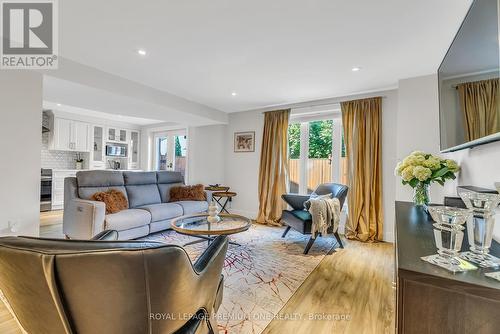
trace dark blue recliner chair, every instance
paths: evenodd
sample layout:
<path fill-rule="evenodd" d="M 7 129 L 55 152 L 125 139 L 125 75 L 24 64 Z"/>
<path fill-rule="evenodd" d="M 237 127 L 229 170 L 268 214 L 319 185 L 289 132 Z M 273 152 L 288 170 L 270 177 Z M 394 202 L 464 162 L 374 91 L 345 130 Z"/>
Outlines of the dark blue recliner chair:
<path fill-rule="evenodd" d="M 311 234 L 312 220 L 311 215 L 304 205 L 306 201 L 315 196 L 332 194 L 332 198 L 334 197 L 339 199 L 341 211 L 348 192 L 348 187 L 344 185 L 333 183 L 326 183 L 318 186 L 311 195 L 287 194 L 282 195 L 282 199 L 290 206 L 292 207 L 292 210 L 285 210 L 283 211 L 281 220 L 287 227 L 282 236 L 284 238 L 291 228 L 303 234 Z M 308 253 L 318 235 L 311 235 L 311 236 L 304 250 L 304 254 Z M 344 248 L 337 230 L 334 235 L 339 244 L 340 248 Z"/>

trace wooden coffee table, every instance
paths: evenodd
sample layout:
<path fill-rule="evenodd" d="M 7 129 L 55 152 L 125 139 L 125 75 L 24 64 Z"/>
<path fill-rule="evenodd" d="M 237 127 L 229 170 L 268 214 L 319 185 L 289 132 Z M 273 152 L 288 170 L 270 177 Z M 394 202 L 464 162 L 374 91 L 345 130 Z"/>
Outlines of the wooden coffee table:
<path fill-rule="evenodd" d="M 227 214 L 220 214 L 221 221 L 217 223 L 211 223 L 207 221 L 208 214 L 203 213 L 201 214 L 185 215 L 172 220 L 171 227 L 177 232 L 181 234 L 197 237 L 201 239 L 187 243 L 184 246 L 195 244 L 206 241 L 211 242 L 217 235 L 230 235 L 246 231 L 250 228 L 252 221 L 248 218 L 239 215 Z M 229 244 L 240 246 L 240 244 L 230 241 Z"/>

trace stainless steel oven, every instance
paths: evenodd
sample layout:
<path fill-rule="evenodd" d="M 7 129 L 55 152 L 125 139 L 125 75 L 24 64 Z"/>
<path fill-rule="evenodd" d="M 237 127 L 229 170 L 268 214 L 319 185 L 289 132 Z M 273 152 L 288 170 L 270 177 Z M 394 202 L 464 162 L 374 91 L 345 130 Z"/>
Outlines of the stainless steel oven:
<path fill-rule="evenodd" d="M 52 169 L 41 169 L 41 185 L 40 190 L 41 188 L 40 195 L 40 212 L 49 211 L 52 209 L 52 202 L 51 204 L 52 196 Z"/>

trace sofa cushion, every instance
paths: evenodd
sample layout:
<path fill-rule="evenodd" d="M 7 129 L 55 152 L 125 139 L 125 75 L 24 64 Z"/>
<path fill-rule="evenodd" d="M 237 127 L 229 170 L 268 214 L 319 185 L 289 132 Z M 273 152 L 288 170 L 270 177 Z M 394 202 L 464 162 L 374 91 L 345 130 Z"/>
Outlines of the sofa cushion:
<path fill-rule="evenodd" d="M 206 194 L 204 190 L 204 186 L 201 184 L 190 186 L 178 186 L 170 188 L 170 197 L 169 202 L 187 201 L 206 201 L 207 199 Z"/>
<path fill-rule="evenodd" d="M 174 218 L 178 217 L 183 215 L 183 208 L 177 203 L 162 203 L 160 204 L 156 204 L 141 206 L 140 209 L 146 210 L 150 213 L 152 218 L 151 221 L 153 222 L 157 222 Z"/>
<path fill-rule="evenodd" d="M 182 174 L 180 172 L 166 171 L 158 171 L 157 174 L 157 178 L 158 186 L 162 202 L 165 203 L 169 202 L 170 198 L 170 189 L 173 187 L 180 186 L 184 185 Z"/>
<path fill-rule="evenodd" d="M 159 184 L 184 183 L 184 180 L 181 173 L 180 172 L 168 171 L 158 171 L 157 174 L 157 179 Z"/>
<path fill-rule="evenodd" d="M 130 208 L 137 208 L 145 205 L 161 203 L 161 199 L 156 181 L 156 172 L 123 172 L 126 191 L 127 191 Z"/>
<path fill-rule="evenodd" d="M 97 201 L 104 202 L 106 209 L 106 214 L 111 214 L 119 212 L 128 209 L 128 202 L 125 196 L 120 190 L 111 189 L 105 192 L 98 192 L 91 196 L 91 201 Z"/>
<path fill-rule="evenodd" d="M 156 172 L 123 172 L 123 177 L 125 186 L 134 185 L 139 185 L 156 184 L 157 182 L 157 177 Z"/>
<path fill-rule="evenodd" d="M 205 201 L 181 201 L 177 202 L 174 202 L 177 204 L 181 206 L 182 206 L 183 212 L 184 215 L 200 213 L 206 212 L 208 208 L 208 203 Z"/>
<path fill-rule="evenodd" d="M 100 192 L 105 192 L 114 189 L 122 192 L 128 200 L 127 192 L 124 186 L 124 181 L 122 173 L 117 171 L 92 170 L 94 171 L 81 171 L 76 174 L 78 189 L 78 197 L 89 201 L 93 194 Z"/>
<path fill-rule="evenodd" d="M 124 184 L 124 179 L 122 173 L 118 171 L 93 170 L 91 171 L 81 171 L 76 174 L 77 179 L 79 187 L 100 187 L 123 186 Z"/>
<path fill-rule="evenodd" d="M 120 231 L 125 230 L 132 228 L 144 226 L 150 224 L 151 220 L 151 214 L 147 210 L 135 209 L 127 209 L 113 214 L 109 214 L 105 216 L 105 229 L 111 229 Z"/>

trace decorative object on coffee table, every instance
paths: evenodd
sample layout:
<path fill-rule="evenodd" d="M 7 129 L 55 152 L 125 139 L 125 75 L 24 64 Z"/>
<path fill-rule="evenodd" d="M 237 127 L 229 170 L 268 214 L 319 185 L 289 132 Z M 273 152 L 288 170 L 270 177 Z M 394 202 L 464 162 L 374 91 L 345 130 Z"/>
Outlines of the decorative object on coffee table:
<path fill-rule="evenodd" d="M 228 203 L 232 202 L 232 198 L 236 196 L 238 194 L 235 192 L 223 191 L 219 191 L 217 192 L 213 192 L 212 195 L 214 200 L 219 204 L 221 208 L 220 213 L 227 212 L 225 213 L 230 214 L 226 207 L 227 207 Z"/>
<path fill-rule="evenodd" d="M 402 177 L 402 184 L 411 186 L 414 190 L 414 203 L 418 206 L 422 206 L 426 207 L 430 202 L 429 193 L 429 187 L 431 183 L 436 182 L 443 186 L 446 179 L 456 179 L 455 175 L 460 169 L 456 162 L 450 159 L 443 159 L 437 156 L 420 151 L 415 151 L 408 156 L 396 166 L 395 175 Z"/>
<path fill-rule="evenodd" d="M 488 253 L 491 246 L 495 221 L 495 210 L 498 206 L 500 202 L 500 195 L 498 194 L 473 192 L 464 190 L 459 188 L 459 195 L 469 209 L 473 210 L 473 217 L 467 223 L 467 229 L 470 251 L 461 254 L 462 258 L 478 264 L 482 267 L 500 267 L 500 259 Z"/>
<path fill-rule="evenodd" d="M 464 209 L 442 206 L 429 206 L 428 210 L 432 218 L 436 222 L 433 224 L 434 230 L 434 236 L 438 254 L 422 257 L 423 260 L 446 269 L 452 272 L 460 272 L 477 269 L 478 268 L 458 257 L 464 236 L 463 230 L 463 226 L 473 213 L 470 209 Z"/>
<path fill-rule="evenodd" d="M 243 232 L 249 229 L 252 224 L 251 220 L 243 216 L 230 214 L 219 214 L 220 221 L 216 223 L 211 223 L 208 219 L 210 214 L 203 213 L 201 214 L 185 215 L 171 221 L 171 227 L 178 233 L 203 239 L 186 243 L 184 246 L 190 245 L 206 241 L 210 242 L 214 240 L 214 236 L 221 235 L 229 235 Z M 240 246 L 239 244 L 230 241 L 230 244 Z"/>
<path fill-rule="evenodd" d="M 246 132 L 235 132 L 234 135 L 234 152 L 254 152 L 255 150 L 255 132 L 253 131 L 250 131 Z"/>
<path fill-rule="evenodd" d="M 207 221 L 210 223 L 218 223 L 221 219 L 218 214 L 219 213 L 218 210 L 217 203 L 216 205 L 215 201 L 212 201 L 209 206 L 208 209 L 208 214 Z"/>

